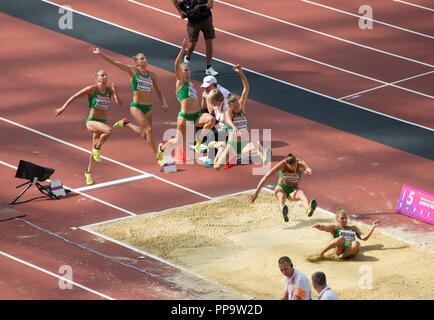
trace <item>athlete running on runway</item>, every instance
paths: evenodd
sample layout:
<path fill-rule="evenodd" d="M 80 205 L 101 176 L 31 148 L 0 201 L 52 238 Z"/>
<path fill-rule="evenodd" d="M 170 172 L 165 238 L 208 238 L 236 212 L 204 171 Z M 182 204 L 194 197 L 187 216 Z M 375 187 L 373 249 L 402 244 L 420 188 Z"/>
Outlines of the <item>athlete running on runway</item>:
<path fill-rule="evenodd" d="M 215 123 L 214 117 L 207 113 L 202 113 L 200 105 L 198 101 L 197 93 L 191 81 L 190 69 L 188 65 L 181 62 L 183 53 L 187 47 L 188 42 L 184 39 L 181 46 L 181 49 L 175 61 L 176 81 L 176 93 L 178 100 L 180 103 L 180 111 L 177 118 L 177 131 L 176 136 L 165 143 L 159 145 L 159 151 L 162 157 L 163 153 L 177 146 L 182 144 L 186 136 L 186 129 L 187 121 L 191 122 L 194 126 L 203 128 L 199 132 L 195 144 L 195 151 L 199 154 L 201 144 L 203 139 L 210 130 L 214 127 Z"/>
<path fill-rule="evenodd" d="M 130 106 L 130 112 L 138 125 L 129 122 L 127 118 L 122 119 L 115 123 L 112 127 L 126 127 L 130 129 L 135 133 L 147 141 L 156 156 L 160 166 L 164 165 L 162 154 L 158 153 L 158 148 L 154 141 L 152 131 L 152 102 L 151 97 L 152 89 L 155 88 L 157 94 L 162 103 L 162 110 L 168 112 L 168 106 L 165 97 L 162 92 L 159 83 L 157 75 L 153 72 L 147 70 L 148 65 L 146 57 L 143 53 L 139 53 L 134 56 L 134 65 L 125 64 L 111 57 L 104 53 L 98 48 L 92 48 L 93 54 L 99 55 L 112 64 L 129 74 L 133 91 L 133 99 Z"/>
<path fill-rule="evenodd" d="M 326 252 L 331 249 L 334 249 L 335 256 L 342 259 L 355 257 L 360 250 L 360 242 L 356 241 L 356 237 L 364 241 L 368 240 L 372 234 L 375 228 L 379 226 L 379 220 L 377 219 L 372 222 L 372 226 L 370 230 L 366 235 L 362 233 L 358 227 L 348 225 L 348 217 L 346 211 L 342 209 L 338 209 L 336 213 L 336 220 L 339 225 L 325 225 L 317 224 L 312 227 L 322 231 L 328 232 L 333 235 L 333 239 L 329 243 L 318 255 L 319 257 L 323 257 Z"/>
<path fill-rule="evenodd" d="M 299 200 L 306 210 L 308 217 L 311 217 L 317 206 L 316 200 L 312 199 L 310 204 L 307 197 L 303 190 L 298 187 L 299 181 L 303 173 L 308 176 L 312 175 L 312 171 L 305 161 L 298 159 L 290 153 L 285 158 L 278 163 L 267 173 L 263 177 L 260 181 L 254 193 L 251 197 L 251 204 L 255 201 L 261 189 L 265 184 L 268 179 L 278 173 L 279 173 L 279 178 L 278 183 L 274 190 L 274 193 L 278 202 L 279 209 L 283 216 L 285 222 L 288 222 L 288 208 L 284 201 L 287 199 L 294 201 Z"/>
<path fill-rule="evenodd" d="M 256 151 L 266 165 L 271 160 L 271 148 L 267 148 L 264 152 L 262 145 L 257 140 L 250 142 L 247 123 L 246 110 L 246 105 L 250 88 L 248 81 L 242 70 L 241 66 L 238 64 L 232 69 L 239 74 L 243 85 L 243 90 L 240 99 L 231 94 L 228 97 L 228 104 L 229 108 L 225 112 L 225 120 L 228 133 L 228 139 L 227 143 L 219 141 L 213 141 L 208 144 L 208 148 L 216 148 L 218 151 L 214 161 L 214 168 L 217 170 L 221 170 L 233 159 L 238 155 L 250 154 L 252 151 Z M 217 94 L 211 93 L 210 103 L 214 105 L 223 102 L 223 95 L 217 90 Z M 217 101 L 215 97 L 220 97 Z"/>
<path fill-rule="evenodd" d="M 86 126 L 88 131 L 92 132 L 92 154 L 91 154 L 87 170 L 85 172 L 86 184 L 90 185 L 93 184 L 92 171 L 94 164 L 101 161 L 100 151 L 102 146 L 111 135 L 111 127 L 107 125 L 107 113 L 112 95 L 113 95 L 117 104 L 121 105 L 122 103 L 120 98 L 116 91 L 116 87 L 113 83 L 111 87 L 107 86 L 107 74 L 104 70 L 100 70 L 95 73 L 96 84 L 88 86 L 76 93 L 67 100 L 62 107 L 55 109 L 54 116 L 56 117 L 63 113 L 74 100 L 86 96 L 88 97 L 90 112 L 86 120 Z"/>

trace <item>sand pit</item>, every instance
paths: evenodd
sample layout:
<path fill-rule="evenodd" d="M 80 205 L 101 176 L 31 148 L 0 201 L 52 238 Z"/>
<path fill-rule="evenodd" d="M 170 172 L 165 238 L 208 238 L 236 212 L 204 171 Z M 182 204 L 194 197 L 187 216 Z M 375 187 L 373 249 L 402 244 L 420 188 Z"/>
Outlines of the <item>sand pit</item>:
<path fill-rule="evenodd" d="M 283 294 L 283 277 L 277 267 L 277 260 L 282 256 L 287 255 L 292 259 L 295 268 L 304 273 L 310 278 L 312 273 L 319 270 L 326 273 L 329 286 L 333 288 L 341 299 L 434 299 L 434 274 L 431 269 L 434 264 L 434 255 L 432 251 L 414 244 L 398 240 L 383 234 L 381 227 L 376 229 L 372 237 L 366 242 L 361 241 L 362 249 L 354 260 L 342 261 L 333 258 L 330 251 L 326 260 L 312 262 L 307 259 L 316 253 L 331 239 L 330 235 L 312 228 L 314 224 L 334 223 L 334 217 L 318 209 L 312 218 L 308 218 L 299 204 L 288 202 L 290 222 L 286 223 L 278 212 L 274 197 L 271 193 L 261 192 L 254 205 L 248 202 L 250 193 L 231 196 L 182 207 L 101 224 L 91 227 L 93 231 L 117 240 L 171 262 L 255 299 L 280 299 Z M 370 227 L 350 220 L 350 224 L 356 224 L 365 233 Z"/>

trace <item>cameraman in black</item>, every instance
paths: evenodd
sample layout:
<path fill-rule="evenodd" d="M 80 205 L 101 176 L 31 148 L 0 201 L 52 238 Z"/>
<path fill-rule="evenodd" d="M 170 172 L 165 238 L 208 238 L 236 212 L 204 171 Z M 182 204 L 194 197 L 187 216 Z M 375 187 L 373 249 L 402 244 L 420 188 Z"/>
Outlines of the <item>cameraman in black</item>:
<path fill-rule="evenodd" d="M 189 66 L 191 54 L 192 54 L 198 41 L 200 31 L 202 31 L 204 36 L 206 48 L 206 75 L 215 76 L 219 74 L 212 68 L 213 46 L 212 42 L 215 37 L 211 10 L 213 7 L 213 0 L 184 0 L 178 3 L 178 0 L 172 0 L 182 19 L 188 18 L 187 31 L 189 37 L 190 45 L 184 58 L 183 62 Z"/>

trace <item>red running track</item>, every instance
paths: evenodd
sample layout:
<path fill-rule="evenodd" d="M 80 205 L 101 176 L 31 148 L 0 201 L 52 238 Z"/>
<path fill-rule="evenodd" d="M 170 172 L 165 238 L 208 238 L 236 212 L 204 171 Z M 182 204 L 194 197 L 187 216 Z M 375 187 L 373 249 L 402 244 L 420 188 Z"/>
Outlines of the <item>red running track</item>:
<path fill-rule="evenodd" d="M 72 196 L 57 202 L 38 200 L 8 208 L 7 204 L 16 194 L 19 181 L 13 177 L 14 169 L 4 164 L 15 166 L 23 159 L 56 169 L 55 177 L 60 178 L 68 187 L 77 188 L 84 186 L 83 173 L 89 154 L 79 148 L 90 149 L 90 137 L 83 124 L 88 111 L 84 101 L 73 104 L 60 118 L 52 119 L 52 111 L 74 92 L 91 83 L 93 71 L 103 67 L 118 87 L 126 107 L 112 106 L 109 116 L 110 124 L 126 115 L 131 94 L 127 76 L 87 53 L 88 44 L 1 14 L 1 23 L 15 32 L 2 35 L 2 42 L 15 44 L 2 48 L 2 54 L 8 63 L 1 71 L 0 85 L 3 98 L 0 105 L 1 117 L 13 122 L 1 121 L 0 132 L 3 147 L 0 153 L 2 181 L 1 211 L 13 210 L 27 215 L 24 219 L 71 241 L 131 264 L 165 278 L 184 276 L 193 278 L 200 283 L 193 291 L 202 297 L 212 293 L 204 281 L 155 259 L 139 259 L 140 253 L 102 239 L 76 227 L 107 220 L 166 209 L 205 200 L 214 197 L 255 188 L 260 178 L 251 174 L 253 166 L 237 166 L 219 173 L 198 164 L 179 166 L 179 173 L 167 175 L 158 173 L 149 147 L 128 131 L 116 131 L 104 147 L 103 156 L 109 157 L 96 167 L 94 176 L 97 184 L 151 172 L 168 181 L 151 178 L 87 192 L 92 198 L 82 195 Z M 311 178 L 303 178 L 301 184 L 310 197 L 314 195 L 322 209 L 333 211 L 341 205 L 368 222 L 373 216 L 381 218 L 382 226 L 406 226 L 410 231 L 425 232 L 430 230 L 428 225 L 394 213 L 394 207 L 403 182 L 433 191 L 434 166 L 431 161 L 301 118 L 253 101 L 249 101 L 249 122 L 252 128 L 273 128 L 273 163 L 290 151 L 294 151 L 312 166 L 314 173 Z M 113 299 L 196 299 L 179 289 L 42 232 L 19 220 L 8 220 L 0 223 L 1 251 L 56 274 L 62 265 L 73 266 L 75 282 Z M 430 67 L 367 50 L 296 28 L 278 24 L 216 2 L 214 13 L 216 27 L 289 51 L 386 82 L 393 82 L 430 71 Z M 342 97 L 378 86 L 383 83 L 340 71 L 218 32 L 214 57 L 231 63 L 242 62 L 245 67 L 336 98 Z M 383 31 L 382 37 L 406 37 L 401 43 L 376 41 L 355 28 L 349 17 L 314 6 L 309 7 L 311 22 L 302 17 L 308 4 L 293 1 L 282 9 L 282 1 L 265 8 L 258 6 L 259 1 L 233 1 L 252 10 L 263 9 L 262 13 L 368 45 L 427 63 L 433 63 L 423 44 L 427 40 L 392 28 Z M 179 19 L 132 3 L 108 0 L 103 7 L 94 2 L 72 1 L 71 6 L 75 9 L 176 44 L 185 35 L 185 24 Z M 83 289 L 59 290 L 57 278 L 0 254 L 2 273 L 0 284 L 5 299 L 99 299 L 103 297 Z M 429 113 L 430 100 L 422 95 L 389 86 L 352 98 L 351 102 L 433 128 L 433 118 Z M 153 115 L 155 136 L 160 137 L 176 118 L 178 106 L 174 92 L 174 74 L 152 66 L 158 75 L 171 109 L 168 113 L 160 112 L 157 97 Z M 429 75 L 400 83 L 403 87 L 430 95 L 434 94 L 424 80 L 433 78 Z M 19 127 L 14 122 L 72 144 L 71 146 Z M 173 13 L 170 3 L 149 1 L 145 3 Z M 353 65 L 336 57 L 336 50 L 341 57 L 353 56 Z M 252 26 L 259 23 L 264 26 L 261 32 L 252 32 Z M 408 43 L 408 48 L 424 48 L 424 50 L 406 50 L 402 42 Z M 110 53 L 125 62 L 129 58 Z M 418 19 L 418 32 L 425 32 Z M 404 107 L 410 104 L 417 105 L 409 110 Z M 366 56 L 366 63 L 359 58 Z"/>

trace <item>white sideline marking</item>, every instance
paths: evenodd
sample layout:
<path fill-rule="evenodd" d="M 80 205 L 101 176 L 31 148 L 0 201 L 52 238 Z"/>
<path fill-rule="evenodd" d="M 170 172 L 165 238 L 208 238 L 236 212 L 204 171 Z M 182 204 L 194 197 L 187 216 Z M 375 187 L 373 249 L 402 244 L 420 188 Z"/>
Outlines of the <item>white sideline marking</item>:
<path fill-rule="evenodd" d="M 101 158 L 111 162 L 142 174 L 144 175 L 148 175 L 154 178 L 177 187 L 195 194 L 208 199 L 212 199 L 213 198 L 206 195 L 191 189 L 175 183 L 165 179 L 130 166 L 118 161 L 112 159 L 105 156 L 101 156 Z M 11 124 L 27 130 L 53 140 L 90 154 L 92 152 L 90 151 L 60 139 L 41 132 L 37 130 L 28 127 L 13 121 L 2 117 L 0 117 L 0 120 L 4 121 Z M 75 190 L 76 189 L 70 189 Z"/>
<path fill-rule="evenodd" d="M 353 96 L 368 92 L 379 89 L 385 87 L 389 86 L 387 85 L 382 85 L 369 89 L 365 90 L 355 93 L 339 98 L 341 101 L 341 99 L 345 99 Z M 397 83 L 407 81 L 416 78 L 424 76 L 434 72 L 434 71 L 430 71 L 428 72 L 410 77 L 400 80 L 394 82 L 391 84 L 395 84 Z"/>
<path fill-rule="evenodd" d="M 268 48 L 273 50 L 300 58 L 314 63 L 322 65 L 326 67 L 350 74 L 376 82 L 395 87 L 405 91 L 411 92 L 415 94 L 421 95 L 429 98 L 434 99 L 434 96 L 432 96 L 413 90 L 403 87 L 391 84 L 381 80 L 368 76 L 364 75 L 342 68 L 308 57 L 286 50 L 270 45 L 266 44 L 262 42 L 247 38 L 234 33 L 229 32 L 218 28 L 214 28 L 215 30 L 240 39 Z M 129 2 L 134 3 L 138 5 L 153 9 L 171 16 L 178 17 L 176 18 L 181 19 L 178 15 L 159 9 L 153 7 L 133 0 L 126 0 Z"/>
<path fill-rule="evenodd" d="M 65 185 L 63 185 L 64 188 L 70 190 L 83 196 L 96 201 L 110 207 L 120 211 L 127 214 L 131 216 L 135 216 L 138 215 L 134 213 L 127 210 L 114 205 L 102 200 L 92 196 L 85 193 L 83 193 L 75 189 L 69 187 Z M 0 159 L 0 163 L 11 168 L 16 170 L 18 168 L 1 160 Z M 50 181 L 48 178 L 47 181 Z"/>
<path fill-rule="evenodd" d="M 219 3 L 256 15 L 278 22 L 285 24 L 302 29 L 308 31 L 319 34 L 323 36 L 332 38 L 333 39 L 351 44 L 357 46 L 370 50 L 372 50 L 384 54 L 416 63 L 430 67 L 434 67 L 434 65 L 399 55 L 379 49 L 365 45 L 352 41 L 345 39 L 323 32 L 313 29 L 299 25 L 277 18 L 270 16 L 257 12 L 238 6 L 232 4 L 217 0 L 215 2 Z"/>
<path fill-rule="evenodd" d="M 106 299 L 111 300 L 115 300 L 115 299 L 111 297 L 94 290 L 87 287 L 78 283 L 68 279 L 60 276 L 54 273 L 35 265 L 21 259 L 13 256 L 2 251 L 0 251 L 0 254 L 8 258 L 20 263 L 37 270 L 44 273 L 61 280 L 69 283 L 80 288 L 92 293 Z"/>
<path fill-rule="evenodd" d="M 367 111 L 373 113 L 411 125 L 424 129 L 431 131 L 434 131 L 434 129 L 414 123 L 395 117 L 373 110 L 355 104 L 347 101 L 341 100 L 337 98 L 321 93 L 287 82 L 283 80 L 272 77 L 250 69 L 244 68 L 246 70 L 252 73 L 266 78 L 271 80 L 303 90 L 336 101 Z M 65 8 L 66 9 L 101 22 L 103 22 L 131 32 L 175 47 L 180 48 L 180 46 L 166 41 L 161 39 L 156 38 L 122 26 L 116 24 L 96 17 L 91 16 L 73 9 Z M 226 61 L 216 58 L 212 58 L 216 61 L 218 61 L 227 65 L 233 66 L 235 65 Z M 47 0 L 40 0 L 60 8 L 64 8 L 64 7 L 55 3 L 51 2 Z M 195 53 L 205 58 L 205 54 L 198 52 Z"/>
<path fill-rule="evenodd" d="M 172 263 L 162 258 L 129 245 L 112 238 L 89 229 L 89 227 L 94 225 L 89 225 L 80 227 L 78 228 L 98 237 L 102 238 L 113 243 L 138 253 L 144 256 L 146 256 L 165 264 L 170 266 L 174 268 L 193 275 L 201 279 L 219 286 L 225 288 L 225 286 L 218 282 L 212 279 L 209 279 L 193 271 Z M 243 295 L 249 299 L 253 299 L 254 298 L 245 294 L 232 289 L 229 290 L 235 291 L 239 294 Z M 102 222 L 98 224 L 104 223 L 106 222 Z"/>
<path fill-rule="evenodd" d="M 135 181 L 147 178 L 152 177 L 149 173 L 144 175 L 140 175 L 127 178 L 110 181 L 104 183 L 96 184 L 88 186 L 75 189 L 76 192 L 82 192 L 100 188 L 111 186 L 128 182 Z"/>
<path fill-rule="evenodd" d="M 434 39 L 434 36 L 432 36 L 404 28 L 400 27 L 390 24 L 377 20 L 369 18 L 348 12 L 328 6 L 314 2 L 306 0 L 299 0 L 306 3 L 307 3 L 325 8 L 334 11 L 342 13 L 359 18 L 360 19 L 361 18 L 380 24 L 397 29 L 411 33 L 432 39 Z"/>
<path fill-rule="evenodd" d="M 405 1 L 399 0 L 394 0 L 392 1 L 397 2 L 405 4 L 416 7 L 426 10 L 430 11 L 434 11 L 434 9 L 433 9 L 426 7 L 414 4 L 415 3 L 410 3 Z"/>

